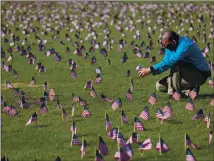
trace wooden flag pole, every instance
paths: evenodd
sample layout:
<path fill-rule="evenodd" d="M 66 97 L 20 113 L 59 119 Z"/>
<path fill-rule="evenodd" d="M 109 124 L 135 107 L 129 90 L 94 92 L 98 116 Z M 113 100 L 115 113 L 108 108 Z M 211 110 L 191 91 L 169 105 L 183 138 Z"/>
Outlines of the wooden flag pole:
<path fill-rule="evenodd" d="M 210 126 L 210 118 L 208 118 L 207 125 L 208 130 Z"/>
<path fill-rule="evenodd" d="M 159 137 L 160 149 L 159 154 L 161 157 L 161 148 L 162 144 L 161 146 L 160 134 L 159 133 Z"/>
<path fill-rule="evenodd" d="M 70 147 L 72 147 L 73 141 L 73 133 L 72 131 L 72 135 Z"/>
<path fill-rule="evenodd" d="M 75 109 L 75 105 L 73 103 L 72 105 L 72 118 L 74 115 Z"/>
<path fill-rule="evenodd" d="M 107 114 L 105 109 L 105 114 L 104 119 L 105 117 L 105 122 L 106 122 L 106 114 Z M 106 128 L 106 132 L 107 130 L 108 132 L 107 127 L 106 123 L 105 124 Z"/>
<path fill-rule="evenodd" d="M 133 130 L 135 133 L 135 126 L 133 124 Z M 134 119 L 136 116 L 137 115 L 134 115 Z"/>
<path fill-rule="evenodd" d="M 185 139 L 184 138 L 185 142 L 184 146 L 185 145 L 184 147 L 186 151 L 187 146 L 186 148 L 186 133 L 184 137 Z"/>
<path fill-rule="evenodd" d="M 121 123 L 123 126 L 123 121 L 122 116 L 123 118 L 122 114 L 123 108 L 121 108 Z"/>
<path fill-rule="evenodd" d="M 83 159 L 84 156 L 83 152 L 84 153 L 83 151 L 81 152 L 81 159 Z M 84 137 L 82 137 L 82 145 L 81 145 L 82 148 L 82 145 L 84 146 Z M 83 149 L 83 150 L 85 150 Z M 82 150 L 82 149 L 81 149 Z"/>
<path fill-rule="evenodd" d="M 95 153 L 95 161 L 96 161 L 96 149 L 94 147 Z"/>

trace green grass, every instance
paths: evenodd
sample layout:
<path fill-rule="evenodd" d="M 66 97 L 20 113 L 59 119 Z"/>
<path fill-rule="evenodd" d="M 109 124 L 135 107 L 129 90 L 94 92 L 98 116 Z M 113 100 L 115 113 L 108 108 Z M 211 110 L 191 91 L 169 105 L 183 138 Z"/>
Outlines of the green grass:
<path fill-rule="evenodd" d="M 211 112 L 211 126 L 213 126 L 213 108 L 209 103 L 211 100 L 210 96 L 213 92 L 207 82 L 202 86 L 200 94 L 205 96 L 195 100 L 196 109 L 195 112 L 184 110 L 187 100 L 183 98 L 180 102 L 172 101 L 173 117 L 167 122 L 161 125 L 160 122 L 156 123 L 155 113 L 157 107 L 162 107 L 168 102 L 168 95 L 161 93 L 157 93 L 158 99 L 158 103 L 152 106 L 147 104 L 147 99 L 155 90 L 155 83 L 161 78 L 168 74 L 168 72 L 157 76 L 149 76 L 145 78 L 139 78 L 135 69 L 139 63 L 146 67 L 151 65 L 148 59 L 140 59 L 135 56 L 130 47 L 124 49 L 129 58 L 126 64 L 121 64 L 121 60 L 123 52 L 119 53 L 117 50 L 118 41 L 123 37 L 112 27 L 112 35 L 115 39 L 114 49 L 108 53 L 112 64 L 109 66 L 97 49 L 94 54 L 90 54 L 90 58 L 95 55 L 97 58 L 97 62 L 94 66 L 90 64 L 90 60 L 86 60 L 73 54 L 74 48 L 71 43 L 67 42 L 64 36 L 67 32 L 65 29 L 61 29 L 60 38 L 52 42 L 51 35 L 44 36 L 39 33 L 40 38 L 49 40 L 46 49 L 54 47 L 57 52 L 62 56 L 62 62 L 55 63 L 52 56 L 48 57 L 44 56 L 44 52 L 40 52 L 36 46 L 32 45 L 32 53 L 45 65 L 47 72 L 43 74 L 39 74 L 34 69 L 36 65 L 27 65 L 28 59 L 24 57 L 20 57 L 18 52 L 13 53 L 14 58 L 12 64 L 19 74 L 18 79 L 14 79 L 12 73 L 7 73 L 2 70 L 1 86 L 2 88 L 1 93 L 8 105 L 13 104 L 19 112 L 19 116 L 11 117 L 2 112 L 3 123 L 1 145 L 2 155 L 6 154 L 11 161 L 32 161 L 36 159 L 40 161 L 47 161 L 54 160 L 57 156 L 61 157 L 63 161 L 81 161 L 80 147 L 70 147 L 71 135 L 70 128 L 72 121 L 76 121 L 77 131 L 77 135 L 81 141 L 83 136 L 88 144 L 86 155 L 82 160 L 87 161 L 94 160 L 94 151 L 98 144 L 98 138 L 100 134 L 103 137 L 109 149 L 109 155 L 103 158 L 106 161 L 112 161 L 117 148 L 117 143 L 106 136 L 104 119 L 105 111 L 109 114 L 113 127 L 119 127 L 125 138 L 128 139 L 131 135 L 133 131 L 133 119 L 134 115 L 139 116 L 145 105 L 149 105 L 149 111 L 151 115 L 151 119 L 147 121 L 142 121 L 147 129 L 143 132 L 139 132 L 139 140 L 143 141 L 149 137 L 151 138 L 153 146 L 152 150 L 147 151 L 141 156 L 137 145 L 132 145 L 134 153 L 133 161 L 149 160 L 176 161 L 180 161 L 185 160 L 184 139 L 184 134 L 188 132 L 193 142 L 201 149 L 192 151 L 198 161 L 209 161 L 213 160 L 213 145 L 207 147 L 208 141 L 208 134 L 210 130 L 206 128 L 206 124 L 202 120 L 191 121 L 192 117 L 198 109 L 204 108 L 205 114 Z M 49 112 L 44 115 L 38 115 L 38 127 L 31 125 L 27 127 L 25 125 L 29 118 L 35 111 L 39 111 L 39 106 L 33 105 L 27 110 L 21 110 L 17 102 L 19 98 L 15 97 L 12 90 L 5 90 L 4 86 L 5 80 L 10 80 L 12 84 L 23 83 L 14 87 L 19 87 L 33 98 L 27 101 L 32 102 L 43 95 L 43 84 L 46 79 L 49 83 L 49 87 L 53 87 L 63 107 L 69 113 L 70 121 L 62 121 L 60 112 L 56 109 L 56 101 L 48 102 L 48 106 Z M 114 99 L 121 97 L 123 106 L 129 121 L 129 125 L 121 125 L 120 120 L 120 112 L 111 110 L 111 104 L 101 102 L 100 95 L 102 93 Z M 102 65 L 103 75 L 103 83 L 94 86 L 98 96 L 95 98 L 90 98 L 88 90 L 84 90 L 83 87 L 88 80 L 96 76 L 94 71 L 98 65 Z M 87 119 L 81 118 L 82 107 L 78 104 L 75 109 L 75 116 L 71 118 L 72 92 L 88 101 L 89 105 L 89 109 L 92 113 L 92 117 Z M 125 77 L 127 69 L 131 69 L 131 75 L 134 81 L 135 89 L 133 93 L 134 101 L 126 101 L 125 94 L 129 87 L 129 79 Z M 168 153 L 160 155 L 155 149 L 159 133 L 171 150 Z M 78 66 L 77 72 L 78 78 L 74 81 L 70 75 L 69 68 L 66 64 L 69 57 L 77 62 Z M 156 32 L 156 34 L 152 36 L 155 41 L 155 47 L 149 54 L 156 57 L 159 62 L 163 56 L 158 55 L 158 47 L 156 41 L 160 32 Z M 135 43 L 139 45 L 143 40 L 148 44 L 145 37 L 146 29 L 144 28 L 141 32 L 142 40 L 135 40 Z M 6 53 L 6 57 L 1 60 L 6 62 L 9 55 L 6 50 L 10 46 L 2 41 L 1 44 Z M 27 86 L 30 82 L 32 76 L 36 77 L 36 85 L 42 85 L 40 86 L 31 87 Z M 9 27 L 16 35 L 20 35 L 21 41 L 25 36 L 15 31 L 14 25 Z M 128 44 L 133 40 L 131 33 L 128 33 L 125 39 Z M 72 53 L 66 54 L 66 46 L 70 47 Z M 90 48 L 90 44 L 85 41 L 86 52 Z M 104 40 L 104 36 L 99 36 L 97 41 L 101 42 Z M 206 46 L 200 40 L 199 45 L 202 49 Z M 60 39 L 67 44 L 64 46 L 59 45 Z M 207 25 L 207 35 L 209 35 L 210 27 L 209 22 Z M 103 29 L 95 28 L 97 33 L 101 33 Z M 3 3 L 3 8 L 8 8 L 7 3 Z M 192 31 L 189 36 L 196 34 L 196 31 Z M 2 17 L 2 25 L 7 23 Z M 69 33 L 74 43 L 74 35 Z M 36 25 L 40 27 L 39 22 L 32 22 Z M 140 28 L 140 24 L 137 24 L 136 28 Z M 210 54 L 214 51 L 212 46 Z M 206 17 L 208 23 L 210 18 Z M 35 37 L 32 32 L 30 36 Z M 197 27 L 200 24 L 193 24 Z M 15 26 L 19 26 L 19 21 Z M 211 38 L 207 40 L 211 43 Z M 189 28 L 186 23 L 185 27 Z M 81 35 L 85 36 L 85 32 Z M 10 37 L 7 33 L 6 37 Z M 181 35 L 185 34 L 182 31 Z"/>

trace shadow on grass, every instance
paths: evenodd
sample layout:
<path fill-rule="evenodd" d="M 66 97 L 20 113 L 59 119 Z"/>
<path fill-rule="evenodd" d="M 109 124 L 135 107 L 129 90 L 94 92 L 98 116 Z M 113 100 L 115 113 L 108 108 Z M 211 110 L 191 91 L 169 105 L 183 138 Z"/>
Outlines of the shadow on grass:
<path fill-rule="evenodd" d="M 182 121 L 174 120 L 168 120 L 168 123 L 173 124 L 183 124 L 183 122 Z"/>
<path fill-rule="evenodd" d="M 52 125 L 38 125 L 37 128 L 44 128 Z"/>
<path fill-rule="evenodd" d="M 197 97 L 197 99 L 202 99 L 213 98 L 214 96 L 214 94 L 199 94 Z"/>

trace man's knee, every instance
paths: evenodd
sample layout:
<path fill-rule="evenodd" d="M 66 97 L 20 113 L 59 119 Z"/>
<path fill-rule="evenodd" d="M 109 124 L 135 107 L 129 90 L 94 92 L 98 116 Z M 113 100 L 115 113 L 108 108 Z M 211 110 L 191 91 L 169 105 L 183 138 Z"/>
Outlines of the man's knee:
<path fill-rule="evenodd" d="M 164 85 L 160 83 L 160 82 L 159 80 L 156 84 L 156 89 L 157 91 L 166 93 L 167 91 L 167 87 Z"/>

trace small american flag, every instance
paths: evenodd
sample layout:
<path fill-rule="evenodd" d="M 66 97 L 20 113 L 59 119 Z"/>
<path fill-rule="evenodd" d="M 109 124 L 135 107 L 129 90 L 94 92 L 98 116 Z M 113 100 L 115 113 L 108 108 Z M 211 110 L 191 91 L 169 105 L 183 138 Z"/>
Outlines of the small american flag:
<path fill-rule="evenodd" d="M 126 144 L 126 143 L 122 133 L 119 132 L 117 137 L 117 141 L 119 145 L 120 144 L 123 148 Z"/>
<path fill-rule="evenodd" d="M 91 89 L 92 87 L 92 85 L 91 80 L 89 81 L 85 84 L 84 89 Z"/>
<path fill-rule="evenodd" d="M 71 70 L 71 76 L 74 80 L 75 79 L 77 78 L 77 74 L 74 69 L 73 67 Z"/>
<path fill-rule="evenodd" d="M 159 138 L 159 139 L 156 145 L 156 150 L 160 152 L 161 150 L 161 153 L 164 153 L 169 151 L 169 148 L 165 143 L 162 138 Z"/>
<path fill-rule="evenodd" d="M 87 143 L 85 139 L 83 139 L 80 150 L 82 154 L 83 157 L 86 153 L 86 151 Z"/>
<path fill-rule="evenodd" d="M 133 79 L 130 79 L 130 90 L 133 91 L 134 91 L 134 86 Z"/>
<path fill-rule="evenodd" d="M 162 112 L 158 107 L 156 113 L 156 118 L 159 119 L 163 120 L 162 119 L 163 117 L 163 113 Z"/>
<path fill-rule="evenodd" d="M 211 130 L 209 133 L 209 144 L 213 143 L 212 142 L 213 135 L 213 131 Z"/>
<path fill-rule="evenodd" d="M 75 134 L 76 134 L 76 130 L 77 132 L 75 122 L 73 120 L 70 131 L 74 133 Z"/>
<path fill-rule="evenodd" d="M 14 95 L 17 96 L 21 93 L 20 92 L 19 88 L 15 88 L 14 91 Z"/>
<path fill-rule="evenodd" d="M 196 161 L 195 157 L 194 156 L 189 148 L 187 148 L 186 151 L 186 161 Z"/>
<path fill-rule="evenodd" d="M 108 149 L 106 144 L 101 136 L 99 136 L 99 144 L 98 148 L 101 154 L 105 156 L 108 154 Z"/>
<path fill-rule="evenodd" d="M 165 113 L 167 112 L 171 117 L 173 111 L 172 110 L 171 104 L 168 102 L 164 107 L 162 111 Z"/>
<path fill-rule="evenodd" d="M 137 117 L 134 117 L 134 126 L 135 130 L 140 131 L 144 131 L 144 126 Z"/>
<path fill-rule="evenodd" d="M 150 116 L 148 109 L 148 106 L 147 106 L 145 107 L 144 108 L 142 112 L 141 111 L 140 118 L 141 118 L 145 120 L 149 120 Z"/>
<path fill-rule="evenodd" d="M 13 117 L 17 115 L 18 113 L 16 109 L 11 105 L 11 109 L 9 110 L 7 114 L 10 116 L 14 116 Z"/>
<path fill-rule="evenodd" d="M 108 102 L 112 103 L 114 101 L 104 95 L 102 93 L 101 95 L 102 101 L 104 102 Z"/>
<path fill-rule="evenodd" d="M 72 139 L 72 145 L 80 145 L 80 142 L 76 134 L 73 134 Z"/>
<path fill-rule="evenodd" d="M 91 64 L 97 63 L 95 62 L 97 61 L 95 56 L 91 58 Z"/>
<path fill-rule="evenodd" d="M 112 131 L 112 137 L 110 137 L 114 140 L 118 139 L 117 138 L 118 132 L 118 128 L 114 128 Z"/>
<path fill-rule="evenodd" d="M 143 142 L 141 143 L 139 149 L 141 150 L 139 151 L 146 150 L 150 150 L 152 147 L 151 139 L 149 138 L 147 139 Z"/>
<path fill-rule="evenodd" d="M 188 93 L 188 94 L 190 97 L 190 98 L 194 100 L 197 96 L 196 88 L 195 88 Z"/>
<path fill-rule="evenodd" d="M 130 144 L 126 144 L 123 148 L 123 150 L 130 156 L 128 157 L 132 157 L 134 154 Z"/>
<path fill-rule="evenodd" d="M 26 124 L 27 127 L 29 125 L 33 122 L 37 122 L 37 116 L 36 111 L 31 117 Z"/>
<path fill-rule="evenodd" d="M 60 109 L 62 108 L 62 106 L 59 101 L 58 99 L 56 103 L 57 103 L 57 108 Z"/>
<path fill-rule="evenodd" d="M 138 145 L 138 136 L 137 132 L 136 132 L 132 133 L 132 134 L 128 141 L 127 140 L 127 144 L 130 143 L 128 144 L 137 143 Z"/>
<path fill-rule="evenodd" d="M 8 81 L 6 81 L 6 88 L 10 89 L 15 87 Z"/>
<path fill-rule="evenodd" d="M 107 113 L 106 114 L 105 123 L 106 127 L 106 131 L 110 131 L 112 126 L 111 125 L 109 117 Z"/>
<path fill-rule="evenodd" d="M 94 157 L 96 157 L 95 161 L 103 161 L 103 157 L 102 156 L 99 152 L 100 151 L 96 150 L 96 156 Z"/>
<path fill-rule="evenodd" d="M 206 116 L 204 121 L 205 121 L 206 124 L 208 122 L 210 117 L 210 113 L 209 112 Z"/>
<path fill-rule="evenodd" d="M 209 77 L 209 79 L 208 83 L 210 87 L 214 88 L 214 82 L 211 77 L 210 79 Z"/>
<path fill-rule="evenodd" d="M 48 84 L 46 80 L 44 83 L 44 90 L 48 90 Z"/>
<path fill-rule="evenodd" d="M 71 108 L 72 116 L 74 116 L 75 110 L 75 105 L 73 104 L 72 103 Z"/>
<path fill-rule="evenodd" d="M 181 98 L 181 96 L 179 92 L 177 91 L 175 91 L 172 96 L 173 99 L 179 101 Z"/>
<path fill-rule="evenodd" d="M 192 100 L 193 99 L 189 99 L 186 105 L 186 109 L 192 111 L 195 109 L 195 106 Z"/>
<path fill-rule="evenodd" d="M 124 123 L 128 123 L 128 120 L 126 115 L 123 109 L 121 112 L 121 121 Z"/>
<path fill-rule="evenodd" d="M 43 114 L 47 113 L 48 111 L 47 107 L 45 103 L 46 102 L 42 102 L 41 106 L 40 107 L 40 113 Z"/>
<path fill-rule="evenodd" d="M 79 97 L 79 102 L 81 106 L 85 106 L 89 104 L 86 102 L 86 101 Z"/>
<path fill-rule="evenodd" d="M 199 119 L 204 119 L 204 116 L 203 109 L 200 109 L 192 118 L 192 120 Z"/>
<path fill-rule="evenodd" d="M 99 84 L 100 82 L 101 84 L 102 78 L 100 74 L 99 74 L 98 73 L 95 79 L 95 83 Z"/>
<path fill-rule="evenodd" d="M 123 150 L 121 149 L 123 148 L 119 148 L 115 154 L 114 157 L 115 161 L 129 161 L 131 159 L 129 155 Z"/>
<path fill-rule="evenodd" d="M 72 98 L 74 103 L 75 101 L 75 103 L 78 102 L 79 102 L 79 97 L 72 93 Z"/>
<path fill-rule="evenodd" d="M 214 99 L 212 99 L 210 103 L 211 106 L 214 106 Z"/>
<path fill-rule="evenodd" d="M 149 97 L 148 102 L 153 105 L 157 103 L 157 100 L 156 93 L 154 93 Z"/>
<path fill-rule="evenodd" d="M 84 106 L 84 110 L 83 110 L 82 115 L 85 119 L 86 118 L 91 116 L 91 113 L 89 111 L 87 106 Z"/>
<path fill-rule="evenodd" d="M 126 77 L 130 77 L 131 75 L 130 69 L 129 71 L 128 69 L 126 76 Z"/>
<path fill-rule="evenodd" d="M 187 147 L 188 145 L 192 146 L 194 149 L 197 149 L 197 146 L 194 144 L 192 142 L 189 135 L 187 133 L 186 135 L 186 143 Z"/>
<path fill-rule="evenodd" d="M 128 100 L 132 100 L 133 98 L 133 97 L 132 93 L 130 89 L 129 88 L 126 94 L 127 101 Z"/>
<path fill-rule="evenodd" d="M 92 85 L 92 87 L 89 94 L 91 97 L 96 97 L 96 93 L 94 87 Z"/>
<path fill-rule="evenodd" d="M 122 103 L 120 98 L 116 99 L 112 104 L 112 109 L 115 110 L 121 107 Z"/>
<path fill-rule="evenodd" d="M 62 116 L 63 118 L 67 117 L 67 113 L 65 109 L 63 107 L 62 110 Z"/>

